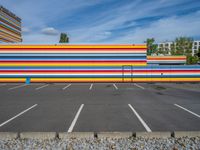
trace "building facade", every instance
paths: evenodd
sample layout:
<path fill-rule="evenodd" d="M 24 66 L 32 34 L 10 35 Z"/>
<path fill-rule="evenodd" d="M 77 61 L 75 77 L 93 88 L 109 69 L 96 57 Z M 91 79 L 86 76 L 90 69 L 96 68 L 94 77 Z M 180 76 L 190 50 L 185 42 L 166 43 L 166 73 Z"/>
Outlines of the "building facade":
<path fill-rule="evenodd" d="M 0 42 L 3 43 L 15 43 L 22 42 L 21 24 L 21 19 L 11 12 L 2 6 L 0 6 Z"/>
<path fill-rule="evenodd" d="M 192 51 L 193 49 L 193 54 L 197 53 L 200 48 L 200 41 L 194 41 L 193 44 Z"/>
<path fill-rule="evenodd" d="M 124 82 L 200 82 L 200 65 L 171 65 L 185 60 L 185 57 L 147 57 L 146 55 L 147 45 L 69 45 L 71 44 L 63 45 L 13 45 L 4 45 L 0 45 L 0 82 L 24 82 L 28 83 L 41 82 L 45 83 L 52 82 L 61 82 L 65 83 L 78 82 L 111 82 L 115 83 Z M 150 65 L 147 63 L 154 63 L 165 64 L 168 62 L 172 63 L 167 65 Z"/>
<path fill-rule="evenodd" d="M 173 42 L 164 42 L 162 43 L 158 43 L 158 49 L 164 49 L 166 53 L 170 55 L 171 53 L 170 52 L 173 46 Z M 200 41 L 193 41 L 192 51 L 192 55 L 193 57 L 195 53 L 197 53 L 200 48 Z"/>

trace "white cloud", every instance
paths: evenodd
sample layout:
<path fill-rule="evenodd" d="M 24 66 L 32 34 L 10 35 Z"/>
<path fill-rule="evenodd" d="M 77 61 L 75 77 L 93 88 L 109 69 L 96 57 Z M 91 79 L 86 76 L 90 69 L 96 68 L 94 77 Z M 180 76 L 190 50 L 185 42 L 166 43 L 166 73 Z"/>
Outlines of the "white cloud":
<path fill-rule="evenodd" d="M 43 34 L 50 35 L 55 36 L 53 35 L 58 35 L 59 33 L 57 30 L 52 27 L 48 27 L 46 28 L 45 28 L 41 30 Z"/>
<path fill-rule="evenodd" d="M 55 43 L 55 44 L 59 42 L 59 35 L 55 36 L 49 35 L 38 33 L 32 33 L 34 34 L 30 34 L 24 35 L 23 42 L 24 43 L 28 43 L 32 44 L 35 43 L 40 44 Z"/>
<path fill-rule="evenodd" d="M 31 32 L 29 28 L 27 27 L 22 27 L 22 33 L 25 34 L 30 33 Z"/>
<path fill-rule="evenodd" d="M 123 36 L 116 39 L 112 42 L 121 42 L 128 43 L 132 42 L 137 43 L 142 43 L 148 38 L 154 37 L 158 43 L 159 42 L 160 42 L 168 40 L 169 41 L 173 40 L 177 37 L 182 36 L 195 37 L 200 35 L 200 29 L 199 31 L 200 24 L 200 20 L 196 18 L 200 18 L 200 13 L 196 12 L 198 13 L 193 13 L 188 15 L 179 17 L 180 16 L 175 16 L 167 18 L 161 19 L 157 21 L 152 22 L 149 26 L 136 28 L 132 32 L 126 33 Z"/>
<path fill-rule="evenodd" d="M 191 10 L 199 4 L 198 1 L 184 0 L 154 0 L 146 1 L 142 0 L 126 1 L 117 2 L 113 3 L 110 7 L 105 6 L 105 9 L 99 11 L 98 9 L 89 14 L 90 9 L 98 8 L 98 4 L 112 4 L 105 0 L 60 0 L 58 4 L 58 0 L 36 0 L 32 1 L 22 0 L 14 4 L 12 0 L 2 0 L 2 4 L 18 15 L 22 18 L 22 26 L 29 28 L 29 34 L 24 34 L 23 39 L 34 43 L 46 42 L 44 41 L 55 43 L 57 41 L 58 30 L 70 34 L 70 42 L 86 43 L 88 42 L 99 43 L 106 42 L 113 43 L 111 42 L 120 43 L 130 43 L 134 42 L 141 43 L 148 37 L 154 37 L 160 40 L 170 40 L 177 36 L 182 35 L 195 36 L 200 35 L 198 25 L 199 27 L 199 22 L 197 18 L 199 17 L 198 13 L 187 16 L 179 17 L 175 15 L 179 12 L 186 10 Z M 133 28 L 132 27 L 137 24 L 137 20 L 150 17 L 156 17 L 161 15 L 163 19 L 152 22 L 152 19 L 147 25 Z M 132 30 L 122 31 L 120 33 L 116 34 L 117 29 L 122 29 L 124 28 L 132 28 Z M 75 27 L 69 24 L 68 22 L 78 22 Z M 92 21 L 81 21 L 82 18 L 87 19 Z M 85 9 L 88 14 L 81 14 Z M 76 16 L 80 17 L 79 21 Z M 53 25 L 56 29 L 52 28 Z"/>

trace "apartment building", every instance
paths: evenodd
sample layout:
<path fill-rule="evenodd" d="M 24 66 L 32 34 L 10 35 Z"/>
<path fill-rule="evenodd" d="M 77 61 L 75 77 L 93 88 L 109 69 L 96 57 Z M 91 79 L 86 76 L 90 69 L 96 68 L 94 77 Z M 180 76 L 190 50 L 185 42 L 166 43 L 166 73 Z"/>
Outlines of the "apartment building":
<path fill-rule="evenodd" d="M 161 48 L 165 50 L 165 52 L 166 50 L 169 55 L 172 54 L 170 52 L 173 45 L 173 42 L 165 42 L 161 43 L 158 43 L 158 49 L 162 49 Z M 197 53 L 200 48 L 200 41 L 193 41 L 192 51 L 192 55 L 193 57 L 195 53 Z"/>
<path fill-rule="evenodd" d="M 0 6 L 0 42 L 7 43 L 15 43 L 22 42 L 21 23 L 21 19 L 13 13 L 7 9 L 2 6 Z"/>

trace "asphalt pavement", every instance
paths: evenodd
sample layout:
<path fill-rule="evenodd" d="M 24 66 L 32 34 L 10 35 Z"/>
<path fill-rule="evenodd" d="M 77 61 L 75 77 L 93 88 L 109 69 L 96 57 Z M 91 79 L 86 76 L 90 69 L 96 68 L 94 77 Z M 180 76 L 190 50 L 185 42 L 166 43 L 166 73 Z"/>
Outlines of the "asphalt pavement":
<path fill-rule="evenodd" d="M 34 132 L 39 131 L 74 132 L 130 131 L 145 131 L 149 132 L 154 131 L 200 131 L 200 83 L 196 84 L 187 83 L 183 84 L 169 83 L 157 83 L 153 84 L 147 83 L 55 83 L 51 84 L 45 83 L 32 83 L 28 85 L 21 83 L 0 83 L 0 132 L 4 131 L 21 132 L 30 131 Z"/>

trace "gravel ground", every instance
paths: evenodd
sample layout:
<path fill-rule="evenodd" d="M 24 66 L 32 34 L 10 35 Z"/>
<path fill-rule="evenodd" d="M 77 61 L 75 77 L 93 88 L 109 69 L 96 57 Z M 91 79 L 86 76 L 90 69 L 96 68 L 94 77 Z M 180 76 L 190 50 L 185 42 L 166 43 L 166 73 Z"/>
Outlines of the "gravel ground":
<path fill-rule="evenodd" d="M 152 139 L 142 138 L 119 138 L 115 139 L 111 138 L 106 138 L 98 139 L 100 138 L 95 139 L 91 138 L 92 139 L 86 138 L 78 139 L 74 138 L 62 140 L 58 139 L 52 140 L 38 140 L 28 139 L 24 140 L 20 139 L 12 140 L 0 140 L 0 149 L 3 150 L 27 150 L 31 149 L 32 150 L 36 149 L 59 150 L 79 150 L 81 149 L 88 150 L 92 149 L 109 150 L 155 150 L 159 149 L 164 150 L 200 150 L 200 137 L 190 138 L 184 137 L 182 138 L 176 138 L 160 139 L 150 138 Z"/>

